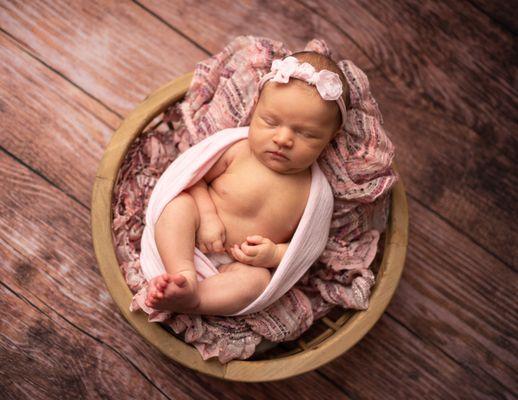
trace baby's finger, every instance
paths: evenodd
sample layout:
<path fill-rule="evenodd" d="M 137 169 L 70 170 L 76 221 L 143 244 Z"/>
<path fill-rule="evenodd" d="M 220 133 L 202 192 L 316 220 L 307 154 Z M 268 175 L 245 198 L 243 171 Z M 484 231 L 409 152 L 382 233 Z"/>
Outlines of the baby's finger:
<path fill-rule="evenodd" d="M 258 244 L 262 243 L 264 239 L 262 236 L 258 235 L 253 235 L 251 236 L 247 236 L 247 240 L 249 243 Z"/>
<path fill-rule="evenodd" d="M 237 254 L 235 245 L 234 246 L 230 248 L 230 253 L 231 251 L 232 256 L 236 261 L 245 262 L 245 261 L 242 255 L 238 254 Z"/>
<path fill-rule="evenodd" d="M 235 245 L 231 247 L 230 246 L 230 251 L 232 255 L 235 259 L 238 259 L 238 256 L 235 251 Z"/>
<path fill-rule="evenodd" d="M 237 257 L 236 258 L 240 261 L 247 263 L 251 261 L 251 257 L 248 257 L 236 244 L 234 248 L 234 253 L 235 253 Z"/>
<path fill-rule="evenodd" d="M 241 245 L 241 249 L 245 254 L 249 256 L 253 256 L 257 255 L 259 251 L 258 252 L 257 246 L 251 246 L 249 245 L 245 242 L 244 241 Z"/>
<path fill-rule="evenodd" d="M 235 249 L 235 247 L 231 247 L 230 250 L 232 256 L 235 260 L 240 261 L 241 261 L 240 256 L 236 254 Z"/>
<path fill-rule="evenodd" d="M 199 244 L 198 248 L 199 246 L 199 248 L 202 253 L 206 253 L 208 252 L 206 247 L 205 244 L 201 243 L 202 244 Z"/>

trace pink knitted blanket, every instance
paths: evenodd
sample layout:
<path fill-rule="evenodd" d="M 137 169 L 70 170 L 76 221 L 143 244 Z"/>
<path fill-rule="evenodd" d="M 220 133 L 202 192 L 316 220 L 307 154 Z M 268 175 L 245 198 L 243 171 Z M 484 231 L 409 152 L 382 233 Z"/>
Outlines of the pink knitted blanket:
<path fill-rule="evenodd" d="M 335 199 L 330 230 L 325 249 L 317 261 L 288 292 L 263 310 L 248 315 L 223 317 L 176 314 L 166 317 L 150 310 L 149 320 L 162 321 L 172 327 L 177 334 L 185 331 L 184 340 L 196 347 L 204 359 L 216 356 L 222 364 L 236 358 L 248 359 L 262 339 L 278 342 L 296 339 L 310 327 L 313 321 L 320 318 L 336 305 L 346 308 L 359 309 L 368 308 L 371 287 L 374 283 L 374 275 L 369 267 L 376 253 L 380 233 L 385 229 L 388 212 L 390 189 L 398 178 L 391 166 L 395 150 L 382 125 L 382 118 L 377 105 L 370 92 L 367 76 L 349 60 L 342 60 L 337 63 L 344 73 L 349 86 L 350 102 L 344 131 L 325 149 L 317 162 L 330 185 Z M 139 242 L 144 228 L 142 218 L 152 190 L 158 178 L 175 156 L 222 129 L 248 126 L 253 108 L 258 97 L 257 85 L 262 75 L 268 72 L 273 59 L 292 54 L 281 43 L 265 38 L 242 36 L 236 38 L 219 53 L 197 64 L 193 80 L 184 100 L 171 107 L 165 114 L 165 121 L 174 129 L 166 132 L 153 132 L 138 139 L 122 167 L 115 191 L 113 232 L 121 267 L 131 290 L 136 294 L 131 308 L 139 309 L 146 294 L 147 283 L 141 269 L 139 258 Z M 308 43 L 305 49 L 331 55 L 324 41 L 315 39 Z"/>

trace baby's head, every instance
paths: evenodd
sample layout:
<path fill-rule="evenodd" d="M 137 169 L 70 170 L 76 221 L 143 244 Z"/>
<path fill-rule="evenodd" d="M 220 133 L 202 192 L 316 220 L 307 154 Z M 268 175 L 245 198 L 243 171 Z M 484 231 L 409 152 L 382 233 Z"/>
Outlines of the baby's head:
<path fill-rule="evenodd" d="M 263 86 L 253 113 L 248 137 L 251 149 L 256 158 L 269 168 L 283 174 L 294 174 L 304 171 L 313 164 L 330 141 L 340 132 L 342 123 L 342 114 L 337 101 L 323 99 L 316 87 L 300 79 L 290 77 L 288 83 L 280 83 L 269 80 Z M 291 55 L 301 63 L 310 63 L 316 71 L 327 70 L 337 74 L 342 84 L 342 96 L 344 104 L 348 104 L 348 89 L 345 77 L 334 61 L 327 57 L 316 52 L 300 52 Z M 270 152 L 278 152 L 286 156 L 284 158 L 275 155 Z"/>

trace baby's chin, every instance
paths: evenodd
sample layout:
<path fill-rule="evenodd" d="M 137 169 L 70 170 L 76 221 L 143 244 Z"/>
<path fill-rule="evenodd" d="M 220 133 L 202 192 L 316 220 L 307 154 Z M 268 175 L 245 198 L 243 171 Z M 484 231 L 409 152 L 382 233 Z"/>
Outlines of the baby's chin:
<path fill-rule="evenodd" d="M 273 160 L 266 160 L 260 159 L 261 163 L 270 169 L 280 174 L 288 175 L 292 175 L 297 174 L 303 172 L 311 166 L 295 166 L 289 161 L 284 162 L 280 162 Z"/>

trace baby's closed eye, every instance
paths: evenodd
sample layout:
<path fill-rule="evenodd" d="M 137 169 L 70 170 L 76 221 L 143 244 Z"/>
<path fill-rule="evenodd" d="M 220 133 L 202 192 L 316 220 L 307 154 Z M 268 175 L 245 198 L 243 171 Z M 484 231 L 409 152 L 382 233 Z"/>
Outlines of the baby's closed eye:
<path fill-rule="evenodd" d="M 277 122 L 272 119 L 267 117 L 261 117 L 261 118 L 267 125 L 271 126 L 275 126 L 276 123 Z"/>
<path fill-rule="evenodd" d="M 309 138 L 315 138 L 315 137 L 312 133 L 303 131 L 300 131 L 302 132 L 298 132 L 303 136 Z"/>

